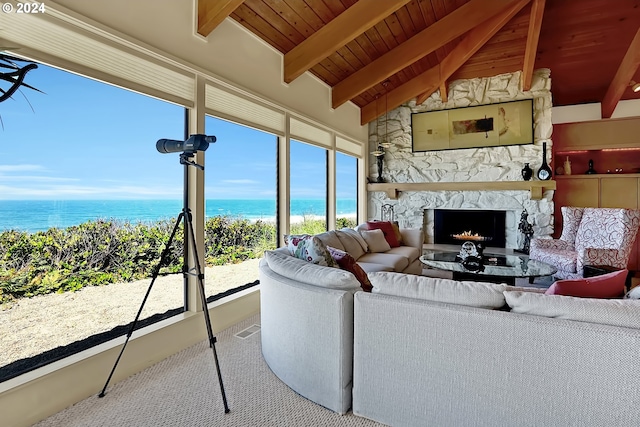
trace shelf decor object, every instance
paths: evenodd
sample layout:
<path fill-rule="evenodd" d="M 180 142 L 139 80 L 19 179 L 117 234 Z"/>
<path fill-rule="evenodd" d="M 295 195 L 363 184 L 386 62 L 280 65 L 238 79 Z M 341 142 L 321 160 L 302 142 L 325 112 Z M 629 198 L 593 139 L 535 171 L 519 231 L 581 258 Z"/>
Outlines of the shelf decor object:
<path fill-rule="evenodd" d="M 564 174 L 567 175 L 571 175 L 572 172 L 571 167 L 571 162 L 568 155 L 567 157 L 566 155 L 566 159 L 564 163 Z"/>
<path fill-rule="evenodd" d="M 533 171 L 529 165 L 529 163 L 525 163 L 525 165 L 522 170 L 521 172 L 522 176 L 525 181 L 529 181 L 532 177 L 533 175 Z"/>
<path fill-rule="evenodd" d="M 543 142 L 543 153 L 542 164 L 537 173 L 537 175 L 538 179 L 543 180 L 547 180 L 551 179 L 551 170 L 547 163 L 546 156 L 547 151 L 546 142 Z"/>
<path fill-rule="evenodd" d="M 533 99 L 523 100 L 445 110 L 416 113 L 411 114 L 412 152 L 470 148 L 502 146 L 529 144 L 533 143 Z"/>

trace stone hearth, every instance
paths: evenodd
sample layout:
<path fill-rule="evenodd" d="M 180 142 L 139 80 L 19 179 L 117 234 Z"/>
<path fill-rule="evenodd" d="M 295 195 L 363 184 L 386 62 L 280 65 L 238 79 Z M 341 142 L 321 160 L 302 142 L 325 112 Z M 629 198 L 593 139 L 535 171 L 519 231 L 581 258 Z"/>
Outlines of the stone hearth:
<path fill-rule="evenodd" d="M 551 157 L 551 83 L 549 69 L 534 72 L 531 90 L 526 92 L 520 90 L 520 72 L 488 78 L 452 81 L 449 87 L 448 101 L 443 104 L 437 91 L 422 104 L 417 105 L 412 101 L 389 112 L 385 125 L 385 116 L 369 125 L 369 151 L 374 151 L 387 128 L 391 146 L 387 151 L 382 175 L 386 182 L 410 183 L 522 181 L 521 170 L 526 162 L 536 171 L 542 163 L 542 142 L 547 142 L 547 162 Z M 528 98 L 534 99 L 534 144 L 509 146 L 422 152 L 412 153 L 411 136 L 411 113 L 511 101 Z M 522 246 L 522 237 L 517 228 L 523 208 L 529 213 L 529 222 L 533 224 L 535 237 L 548 236 L 553 233 L 553 190 L 545 190 L 539 200 L 531 199 L 529 191 L 518 190 L 492 191 L 474 190 L 470 191 L 401 191 L 397 199 L 390 199 L 386 193 L 381 191 L 369 191 L 368 196 L 369 219 L 380 218 L 380 207 L 384 204 L 393 204 L 395 217 L 403 227 L 423 227 L 423 213 L 427 210 L 425 233 L 425 243 L 433 243 L 433 209 L 474 209 L 506 211 L 506 247 L 516 249 Z M 369 175 L 374 178 L 377 174 L 375 162 L 371 161 Z"/>

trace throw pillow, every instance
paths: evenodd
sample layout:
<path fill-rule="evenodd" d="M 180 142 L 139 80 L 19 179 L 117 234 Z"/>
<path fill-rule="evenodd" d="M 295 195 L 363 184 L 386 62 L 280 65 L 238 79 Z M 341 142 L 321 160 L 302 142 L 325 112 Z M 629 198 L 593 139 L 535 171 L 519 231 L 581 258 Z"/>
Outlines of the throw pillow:
<path fill-rule="evenodd" d="M 342 232 L 348 234 L 356 239 L 362 248 L 363 252 L 368 252 L 369 249 L 367 244 L 360 233 L 356 230 L 352 228 L 345 227 L 340 230 Z"/>
<path fill-rule="evenodd" d="M 595 299 L 556 295 L 547 295 L 528 292 L 504 292 L 505 299 L 512 312 L 546 317 L 579 321 L 626 327 L 637 329 L 640 322 L 640 302 L 635 300 L 613 299 Z"/>
<path fill-rule="evenodd" d="M 553 283 L 545 293 L 547 295 L 560 295 L 587 298 L 616 298 L 621 297 L 624 293 L 625 287 L 625 283 L 628 273 L 627 269 L 588 278 L 559 280 Z"/>
<path fill-rule="evenodd" d="M 295 257 L 311 263 L 323 266 L 337 267 L 337 265 L 321 240 L 314 236 L 306 235 L 288 235 L 285 240 L 290 253 Z"/>
<path fill-rule="evenodd" d="M 394 221 L 391 223 L 395 233 L 397 241 L 398 241 L 399 245 L 403 245 L 403 243 L 402 234 L 401 234 L 399 225 L 398 221 Z"/>
<path fill-rule="evenodd" d="M 501 308 L 506 303 L 503 293 L 507 288 L 507 284 L 497 284 L 480 282 L 462 281 L 390 272 L 376 272 L 368 274 L 373 287 L 372 293 L 377 293 L 431 301 L 441 302 L 483 308 Z"/>
<path fill-rule="evenodd" d="M 362 236 L 367 244 L 370 252 L 383 252 L 390 251 L 391 247 L 385 238 L 383 231 L 379 229 L 373 230 L 363 230 L 360 232 Z"/>
<path fill-rule="evenodd" d="M 367 226 L 369 230 L 375 230 L 377 229 L 382 230 L 385 239 L 388 243 L 390 247 L 396 247 L 400 246 L 395 233 L 392 223 L 388 221 L 368 221 Z"/>
<path fill-rule="evenodd" d="M 631 289 L 625 294 L 624 299 L 640 299 L 640 286 L 636 286 Z"/>
<path fill-rule="evenodd" d="M 358 240 L 352 234 L 344 232 L 340 230 L 335 232 L 336 234 L 342 244 L 344 251 L 351 255 L 356 260 L 360 258 L 366 251 L 362 247 Z M 365 246 L 366 244 L 359 234 L 358 236 L 362 241 Z"/>
<path fill-rule="evenodd" d="M 330 246 L 341 250 L 345 250 L 340 240 L 337 235 L 336 231 L 332 230 L 317 234 L 314 235 L 323 242 L 326 247 Z"/>
<path fill-rule="evenodd" d="M 356 278 L 365 292 L 371 292 L 372 286 L 365 271 L 359 266 L 351 255 L 344 251 L 328 246 L 327 247 L 329 252 L 341 269 L 351 272 Z"/>

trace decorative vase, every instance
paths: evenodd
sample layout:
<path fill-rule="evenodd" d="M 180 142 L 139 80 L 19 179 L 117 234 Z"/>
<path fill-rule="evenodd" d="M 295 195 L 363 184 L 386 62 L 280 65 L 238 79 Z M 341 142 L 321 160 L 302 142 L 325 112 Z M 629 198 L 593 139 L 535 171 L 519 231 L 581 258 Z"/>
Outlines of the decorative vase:
<path fill-rule="evenodd" d="M 565 161 L 564 164 L 564 171 L 565 175 L 571 175 L 572 172 L 571 167 L 571 162 L 568 156 L 567 156 Z"/>
<path fill-rule="evenodd" d="M 543 155 L 542 164 L 538 171 L 537 175 L 538 179 L 543 180 L 549 180 L 551 177 L 551 170 L 547 163 L 546 156 L 546 142 L 543 142 Z"/>
<path fill-rule="evenodd" d="M 525 163 L 525 165 L 521 171 L 522 177 L 525 181 L 529 181 L 532 177 L 533 175 L 533 171 L 529 165 L 529 163 Z"/>
<path fill-rule="evenodd" d="M 594 168 L 594 163 L 592 159 L 590 159 L 588 163 L 588 170 L 584 173 L 589 174 L 597 174 L 597 173 Z"/>

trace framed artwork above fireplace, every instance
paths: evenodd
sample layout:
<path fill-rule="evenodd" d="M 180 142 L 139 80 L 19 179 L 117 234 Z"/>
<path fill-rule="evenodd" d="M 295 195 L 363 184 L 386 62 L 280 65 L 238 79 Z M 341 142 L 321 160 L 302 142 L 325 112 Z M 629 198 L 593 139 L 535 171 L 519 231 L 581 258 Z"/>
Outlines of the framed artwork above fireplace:
<path fill-rule="evenodd" d="M 533 99 L 524 100 L 452 109 L 411 114 L 412 151 L 415 152 L 469 148 L 533 144 Z"/>

